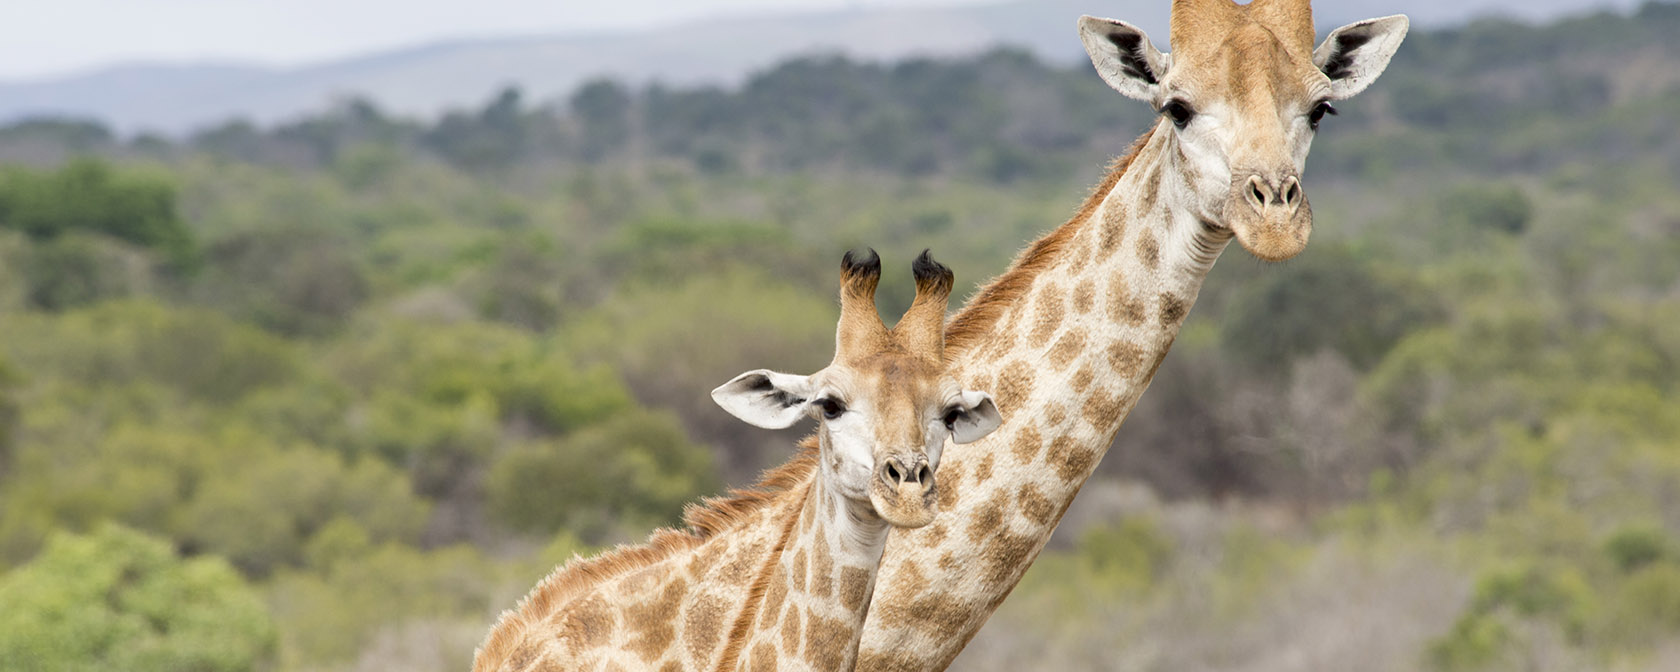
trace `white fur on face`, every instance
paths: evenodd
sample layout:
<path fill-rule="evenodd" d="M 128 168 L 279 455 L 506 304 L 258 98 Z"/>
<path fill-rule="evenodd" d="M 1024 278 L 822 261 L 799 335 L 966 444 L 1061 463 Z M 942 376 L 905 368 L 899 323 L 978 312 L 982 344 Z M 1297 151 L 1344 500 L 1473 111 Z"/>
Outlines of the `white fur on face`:
<path fill-rule="evenodd" d="M 849 499 L 867 501 L 869 482 L 874 476 L 876 439 L 873 424 L 879 420 L 871 411 L 868 404 L 857 398 L 840 395 L 837 390 L 825 387 L 817 398 L 830 395 L 846 404 L 847 410 L 835 419 L 823 419 L 821 407 L 812 403 L 812 412 L 820 424 L 819 436 L 824 445 L 824 454 L 831 463 L 823 465 L 825 469 L 831 469 L 832 481 L 838 493 Z"/>

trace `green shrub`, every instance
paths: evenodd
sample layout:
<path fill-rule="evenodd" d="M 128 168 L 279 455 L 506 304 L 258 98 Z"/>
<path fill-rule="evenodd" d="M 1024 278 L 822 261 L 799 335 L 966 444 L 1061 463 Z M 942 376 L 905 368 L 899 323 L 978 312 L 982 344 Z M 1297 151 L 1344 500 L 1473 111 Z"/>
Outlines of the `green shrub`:
<path fill-rule="evenodd" d="M 249 670 L 269 662 L 275 652 L 275 630 L 262 601 L 223 560 L 214 556 L 181 559 L 166 542 L 114 525 L 103 525 L 87 536 L 57 533 L 38 557 L 0 579 L 0 658 L 8 669 L 43 671 L 97 670 L 170 671 L 185 670 Z"/>
<path fill-rule="evenodd" d="M 556 441 L 527 443 L 502 454 L 491 468 L 487 484 L 491 509 L 498 519 L 516 529 L 549 533 L 568 528 L 595 542 L 619 525 L 634 530 L 660 524 L 675 524 L 683 503 L 716 491 L 719 484 L 709 451 L 688 441 L 674 417 L 666 413 L 630 411 Z"/>
<path fill-rule="evenodd" d="M 1632 525 L 1616 530 L 1604 543 L 1604 550 L 1618 569 L 1625 573 L 1631 573 L 1659 561 L 1674 557 L 1673 543 L 1662 529 L 1651 526 Z"/>

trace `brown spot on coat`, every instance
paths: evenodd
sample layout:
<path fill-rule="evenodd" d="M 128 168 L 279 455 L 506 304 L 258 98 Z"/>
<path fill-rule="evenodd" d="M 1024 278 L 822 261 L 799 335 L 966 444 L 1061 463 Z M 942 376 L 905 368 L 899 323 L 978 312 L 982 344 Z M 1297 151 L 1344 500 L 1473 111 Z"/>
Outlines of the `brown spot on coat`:
<path fill-rule="evenodd" d="M 1121 241 L 1124 237 L 1129 211 L 1124 201 L 1119 196 L 1112 196 L 1106 200 L 1100 244 L 1100 249 L 1104 255 L 1111 255 L 1117 250 Z"/>
<path fill-rule="evenodd" d="M 1055 403 L 1046 408 L 1045 413 L 1045 426 L 1050 427 L 1060 427 L 1065 424 L 1067 417 L 1067 412 L 1061 403 Z"/>
<path fill-rule="evenodd" d="M 1153 269 L 1159 267 L 1160 255 L 1159 244 L 1153 233 L 1145 229 L 1139 231 L 1137 246 L 1138 257 L 1146 269 Z"/>
<path fill-rule="evenodd" d="M 1036 537 L 1029 535 L 1017 535 L 1006 533 L 996 536 L 983 552 L 985 568 L 981 578 L 986 585 L 1001 586 L 1013 583 L 1025 569 L 1026 563 L 1037 547 Z"/>
<path fill-rule="evenodd" d="M 1031 483 L 1024 483 L 1018 492 L 1019 506 L 1024 516 L 1029 520 L 1041 526 L 1051 523 L 1055 514 L 1055 504 L 1039 492 L 1038 488 Z"/>
<path fill-rule="evenodd" d="M 1012 451 L 1018 463 L 1024 465 L 1033 462 L 1037 457 L 1042 449 L 1042 439 L 1037 429 L 1029 425 L 1021 429 L 1015 436 L 1011 444 Z"/>
<path fill-rule="evenodd" d="M 1085 335 L 1083 330 L 1075 328 L 1064 334 L 1050 351 L 1049 358 L 1056 371 L 1064 370 L 1080 353 L 1084 345 Z"/>
<path fill-rule="evenodd" d="M 1047 459 L 1064 481 L 1072 482 L 1083 476 L 1096 460 L 1092 451 L 1070 436 L 1062 435 L 1052 440 L 1048 452 Z"/>
<path fill-rule="evenodd" d="M 1082 413 L 1084 419 L 1095 427 L 1106 432 L 1121 419 L 1124 398 L 1102 394 L 1094 394 L 1089 396 L 1083 406 Z"/>
<path fill-rule="evenodd" d="M 1141 201 L 1141 211 L 1147 215 L 1155 210 L 1159 194 L 1161 178 L 1159 162 L 1151 162 L 1140 189 L 1139 194 Z"/>
<path fill-rule="evenodd" d="M 792 586 L 792 590 L 801 592 L 806 591 L 808 571 L 808 558 L 806 550 L 801 548 L 795 554 L 791 570 Z"/>
<path fill-rule="evenodd" d="M 861 613 L 866 606 L 871 595 L 871 574 L 869 570 L 857 567 L 846 567 L 841 570 L 840 591 L 840 598 L 843 605 L 851 611 Z"/>
<path fill-rule="evenodd" d="M 849 654 L 853 652 L 855 631 L 851 624 L 841 620 L 808 613 L 807 633 L 805 651 L 805 657 L 817 670 L 844 670 Z"/>
<path fill-rule="evenodd" d="M 767 588 L 765 601 L 759 616 L 761 630 L 769 630 L 775 623 L 775 618 L 789 592 L 789 577 L 786 569 L 778 563 Z"/>
<path fill-rule="evenodd" d="M 974 481 L 977 486 L 983 484 L 992 477 L 994 462 L 994 456 L 988 453 L 980 462 L 975 471 L 975 477 Z"/>
<path fill-rule="evenodd" d="M 812 575 L 810 583 L 812 594 L 819 598 L 830 598 L 833 592 L 834 572 L 834 563 L 825 536 L 818 535 L 813 553 L 811 567 Z"/>
<path fill-rule="evenodd" d="M 1074 312 L 1081 315 L 1091 312 L 1094 302 L 1094 280 L 1087 278 L 1077 285 L 1073 295 L 1072 304 Z"/>
<path fill-rule="evenodd" d="M 1107 299 L 1110 317 L 1113 321 L 1134 325 L 1140 325 L 1146 320 L 1146 309 L 1142 301 L 1136 298 L 1131 292 L 1129 282 L 1124 274 L 1116 274 L 1111 280 L 1109 292 Z"/>
<path fill-rule="evenodd" d="M 617 628 L 617 618 L 604 598 L 597 594 L 575 602 L 556 615 L 557 636 L 567 642 L 573 654 L 592 648 L 603 646 L 610 642 L 612 632 Z"/>
<path fill-rule="evenodd" d="M 1188 308 L 1184 300 L 1170 293 L 1163 293 L 1160 298 L 1161 302 L 1161 324 L 1170 327 L 1179 325 L 1187 314 Z"/>
<path fill-rule="evenodd" d="M 629 607 L 624 610 L 627 628 L 631 636 L 625 648 L 640 656 L 644 661 L 650 663 L 660 658 L 673 642 L 675 635 L 672 616 L 677 612 L 688 583 L 680 577 L 670 582 L 656 599 Z"/>
<path fill-rule="evenodd" d="M 1029 338 L 1029 343 L 1034 349 L 1044 347 L 1062 323 L 1065 316 L 1065 307 L 1058 288 L 1053 283 L 1046 285 L 1038 294 L 1036 301 L 1037 310 Z"/>
<path fill-rule="evenodd" d="M 1003 523 L 1004 511 L 1000 502 L 992 501 L 985 504 L 973 517 L 968 528 L 968 537 L 971 542 L 978 544 L 996 532 Z"/>
<path fill-rule="evenodd" d="M 754 647 L 751 656 L 749 672 L 777 672 L 777 653 L 774 647 L 768 642 L 762 642 Z"/>
<path fill-rule="evenodd" d="M 696 660 L 702 660 L 708 658 L 719 643 L 727 608 L 726 604 L 721 598 L 711 595 L 700 595 L 686 608 L 684 616 L 683 636 L 691 657 Z"/>
<path fill-rule="evenodd" d="M 1011 414 L 1021 407 L 1033 390 L 1033 371 L 1029 365 L 1021 361 L 1015 361 L 1006 366 L 999 375 L 995 396 L 995 402 L 1006 423 L 1011 418 Z"/>
<path fill-rule="evenodd" d="M 936 476 L 936 496 L 939 508 L 943 510 L 948 510 L 955 506 L 958 498 L 958 490 L 960 486 L 960 471 L 941 464 L 941 470 Z"/>
<path fill-rule="evenodd" d="M 1110 346 L 1108 353 L 1109 361 L 1115 372 L 1123 378 L 1134 378 L 1146 364 L 1147 353 L 1141 346 L 1122 341 L 1118 341 Z"/>
<path fill-rule="evenodd" d="M 1066 274 L 1073 276 L 1077 276 L 1083 273 L 1085 268 L 1089 263 L 1093 255 L 1091 247 L 1086 241 L 1076 238 L 1070 242 L 1066 260 Z"/>
<path fill-rule="evenodd" d="M 926 588 L 927 580 L 921 569 L 914 561 L 907 560 L 899 565 L 892 588 L 893 592 L 900 597 L 905 597 L 920 594 Z"/>
<path fill-rule="evenodd" d="M 1094 373 L 1088 366 L 1084 366 L 1074 375 L 1070 382 L 1071 386 L 1076 393 L 1084 393 L 1090 386 L 1094 380 Z"/>
<path fill-rule="evenodd" d="M 803 632 L 802 619 L 799 609 L 790 609 L 783 616 L 781 620 L 781 631 L 782 651 L 786 654 L 792 656 L 799 655 L 801 638 Z"/>

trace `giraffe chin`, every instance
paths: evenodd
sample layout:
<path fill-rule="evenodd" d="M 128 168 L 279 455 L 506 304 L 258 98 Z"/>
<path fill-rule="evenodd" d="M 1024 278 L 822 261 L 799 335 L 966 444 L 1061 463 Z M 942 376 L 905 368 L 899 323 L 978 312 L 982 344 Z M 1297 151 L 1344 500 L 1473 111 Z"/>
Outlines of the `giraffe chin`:
<path fill-rule="evenodd" d="M 937 512 L 937 489 L 931 479 L 928 483 L 910 482 L 901 483 L 895 488 L 877 480 L 870 489 L 870 501 L 878 515 L 890 525 L 902 528 L 919 528 L 931 523 Z"/>
<path fill-rule="evenodd" d="M 1304 199 L 1291 213 L 1280 207 L 1267 207 L 1258 211 L 1243 199 L 1233 197 L 1225 209 L 1225 224 L 1234 234 L 1240 245 L 1255 257 L 1268 262 L 1278 262 L 1290 259 L 1304 250 L 1310 237 L 1313 222 L 1310 204 Z"/>

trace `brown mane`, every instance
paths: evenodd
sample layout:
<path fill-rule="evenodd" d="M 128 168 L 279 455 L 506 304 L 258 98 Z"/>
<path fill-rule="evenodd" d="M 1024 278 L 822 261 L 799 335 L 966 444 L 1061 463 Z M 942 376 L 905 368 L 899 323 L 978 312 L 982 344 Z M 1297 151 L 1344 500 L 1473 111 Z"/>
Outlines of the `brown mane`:
<path fill-rule="evenodd" d="M 652 565 L 697 547 L 716 534 L 748 521 L 757 512 L 808 484 L 818 462 L 818 443 L 815 434 L 800 441 L 797 454 L 786 463 L 766 470 L 752 486 L 730 489 L 726 495 L 706 498 L 685 506 L 683 517 L 687 529 L 662 528 L 654 530 L 646 542 L 638 545 L 621 545 L 591 558 L 575 556 L 542 580 L 514 609 L 503 613 L 476 657 L 479 661 L 505 657 L 520 641 L 528 624 L 541 621 L 589 588 L 606 581 Z"/>
<path fill-rule="evenodd" d="M 1104 178 L 1092 191 L 1076 213 L 1067 222 L 1035 241 L 1016 258 L 1008 269 L 977 292 L 949 322 L 945 334 L 945 356 L 947 361 L 971 347 L 993 327 L 1005 309 L 1025 293 L 1036 276 L 1060 259 L 1066 245 L 1080 225 L 1091 217 L 1153 135 L 1152 129 L 1134 141 L 1127 151 L 1112 162 Z"/>

